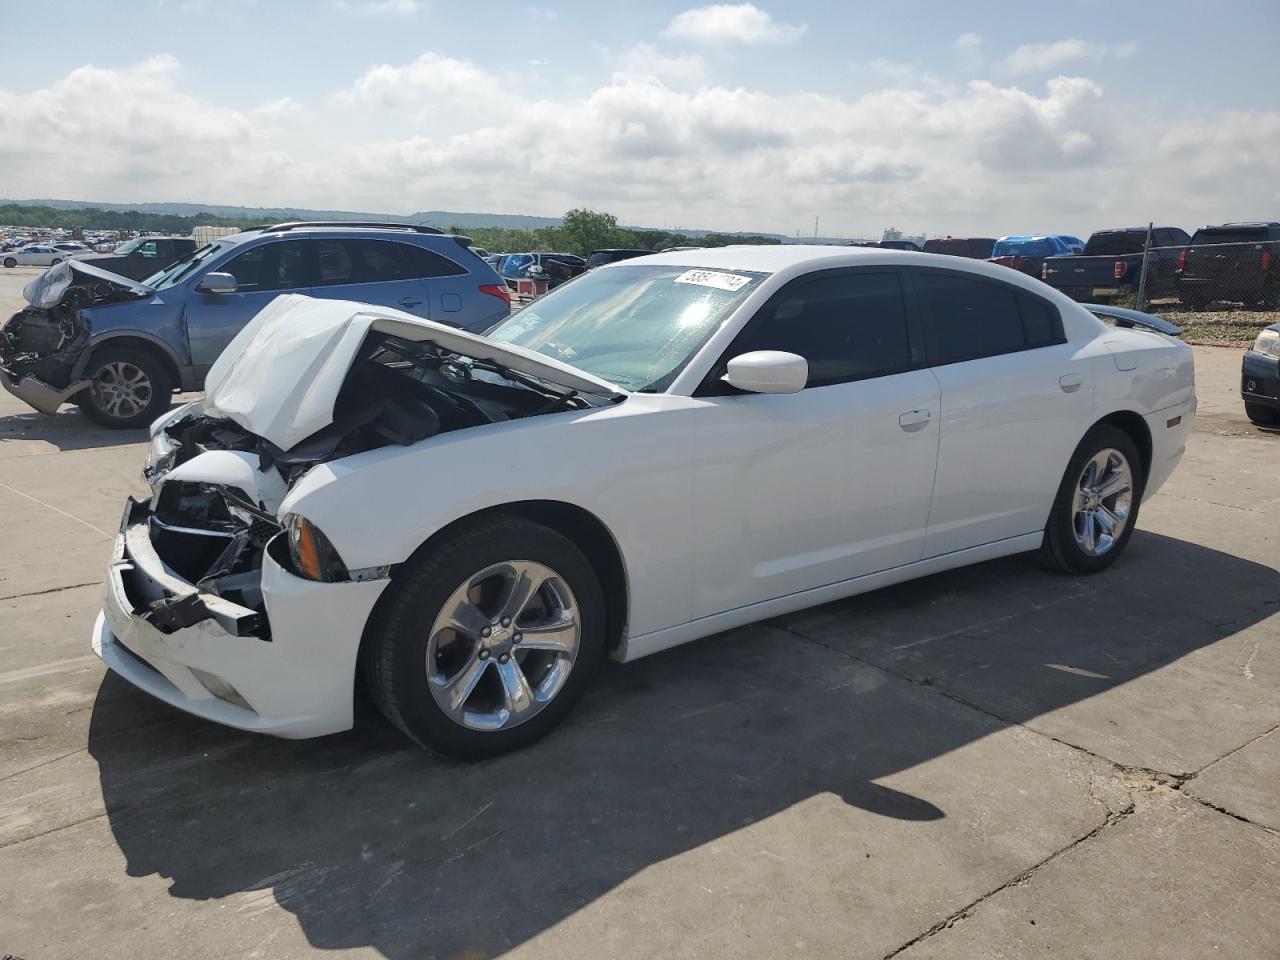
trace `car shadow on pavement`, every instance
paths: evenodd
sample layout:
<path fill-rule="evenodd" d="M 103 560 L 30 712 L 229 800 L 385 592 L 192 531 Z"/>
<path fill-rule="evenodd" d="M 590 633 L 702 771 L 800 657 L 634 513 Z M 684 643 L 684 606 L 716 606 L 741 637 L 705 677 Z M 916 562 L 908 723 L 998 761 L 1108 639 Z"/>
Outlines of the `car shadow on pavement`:
<path fill-rule="evenodd" d="M 948 796 L 913 796 L 877 782 L 1032 718 L 1121 686 L 1244 629 L 1267 615 L 1259 601 L 1280 599 L 1280 575 L 1272 568 L 1179 540 L 1139 531 L 1123 561 L 1102 576 L 1080 579 L 1044 574 L 1028 558 L 1010 558 L 940 575 L 714 637 L 624 667 L 610 666 L 563 728 L 529 750 L 468 765 L 428 755 L 370 716 L 349 733 L 300 743 L 243 735 L 179 714 L 108 674 L 94 706 L 88 749 L 99 765 L 108 821 L 133 877 L 162 876 L 174 898 L 204 900 L 269 890 L 275 904 L 295 915 L 312 946 L 329 949 L 371 946 L 390 958 L 494 955 L 536 936 L 650 867 L 824 794 L 905 825 L 947 817 Z M 974 709 L 938 695 L 954 682 Z"/>
<path fill-rule="evenodd" d="M 68 407 L 55 414 L 44 414 L 33 411 L 0 417 L 0 457 L 6 446 L 31 441 L 44 441 L 60 451 L 71 451 L 102 448 L 137 443 L 147 439 L 147 428 L 120 430 L 103 428 L 95 424 L 74 407 Z"/>

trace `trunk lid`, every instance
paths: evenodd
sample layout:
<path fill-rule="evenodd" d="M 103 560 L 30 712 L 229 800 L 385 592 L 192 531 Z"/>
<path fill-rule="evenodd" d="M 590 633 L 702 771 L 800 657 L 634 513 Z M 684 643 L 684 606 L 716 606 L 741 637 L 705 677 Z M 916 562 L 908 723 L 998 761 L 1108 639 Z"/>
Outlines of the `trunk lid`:
<path fill-rule="evenodd" d="M 622 398 L 628 394 L 623 388 L 562 362 L 515 345 L 500 342 L 396 310 L 349 301 L 317 299 L 299 295 L 281 295 L 258 313 L 217 358 L 206 378 L 205 414 L 234 421 L 246 430 L 286 451 L 331 423 L 338 394 L 369 332 L 376 332 L 413 342 L 428 342 L 445 351 L 477 360 L 487 361 L 566 390 L 602 397 Z"/>

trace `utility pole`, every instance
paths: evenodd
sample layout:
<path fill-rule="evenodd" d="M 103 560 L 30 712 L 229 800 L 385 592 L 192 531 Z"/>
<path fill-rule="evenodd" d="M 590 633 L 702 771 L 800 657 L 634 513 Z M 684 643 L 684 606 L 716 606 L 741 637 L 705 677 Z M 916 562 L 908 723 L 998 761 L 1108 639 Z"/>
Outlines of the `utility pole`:
<path fill-rule="evenodd" d="M 814 237 L 816 240 L 818 236 L 819 226 L 819 216 L 815 214 L 814 233 Z"/>

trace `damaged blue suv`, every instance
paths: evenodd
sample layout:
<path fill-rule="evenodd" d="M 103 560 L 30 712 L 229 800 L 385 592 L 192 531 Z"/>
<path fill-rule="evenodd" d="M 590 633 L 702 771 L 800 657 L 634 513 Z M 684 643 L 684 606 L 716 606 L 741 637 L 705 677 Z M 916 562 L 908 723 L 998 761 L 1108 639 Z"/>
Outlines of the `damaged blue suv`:
<path fill-rule="evenodd" d="M 36 409 L 52 414 L 65 402 L 77 403 L 88 418 L 105 427 L 128 428 L 148 424 L 167 408 L 175 390 L 202 390 L 206 372 L 226 345 L 257 312 L 282 293 L 356 301 L 398 310 L 481 333 L 509 315 L 510 298 L 506 282 L 469 247 L 470 240 L 418 225 L 316 221 L 287 223 L 252 229 L 214 241 L 140 282 L 76 260 L 65 260 L 28 284 L 22 293 L 30 305 L 0 326 L 0 385 Z"/>

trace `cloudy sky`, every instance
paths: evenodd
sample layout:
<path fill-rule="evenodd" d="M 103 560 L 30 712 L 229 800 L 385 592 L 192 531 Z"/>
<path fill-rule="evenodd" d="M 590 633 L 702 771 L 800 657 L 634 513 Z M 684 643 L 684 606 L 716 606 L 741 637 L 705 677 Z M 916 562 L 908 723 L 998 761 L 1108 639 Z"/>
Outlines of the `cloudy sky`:
<path fill-rule="evenodd" d="M 395 0 L 157 0 L 124 3 L 0 0 L 0 197 L 172 201 L 405 212 L 434 209 L 557 215 L 573 205 L 608 210 L 629 224 L 812 232 L 815 215 L 826 235 L 876 235 L 887 225 L 933 234 L 1078 233 L 1154 220 L 1191 229 L 1206 222 L 1280 217 L 1280 111 L 1275 100 L 1280 1 L 1123 3 L 1104 0 L 1042 4 L 770 1 L 728 4 Z"/>

